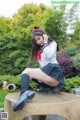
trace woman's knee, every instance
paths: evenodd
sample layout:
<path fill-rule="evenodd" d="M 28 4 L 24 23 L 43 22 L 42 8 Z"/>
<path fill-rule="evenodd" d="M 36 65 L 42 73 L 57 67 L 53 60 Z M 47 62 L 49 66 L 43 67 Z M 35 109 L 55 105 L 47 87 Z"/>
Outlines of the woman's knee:
<path fill-rule="evenodd" d="M 24 74 L 28 74 L 29 76 L 31 68 L 27 68 L 21 73 Z"/>

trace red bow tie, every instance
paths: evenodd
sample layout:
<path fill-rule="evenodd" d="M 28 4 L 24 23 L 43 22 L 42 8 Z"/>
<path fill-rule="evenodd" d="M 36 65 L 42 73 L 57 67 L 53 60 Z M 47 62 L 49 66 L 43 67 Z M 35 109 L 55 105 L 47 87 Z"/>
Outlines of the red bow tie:
<path fill-rule="evenodd" d="M 37 53 L 36 63 L 37 62 L 40 60 L 41 60 L 41 55 L 43 51 L 44 50 L 39 50 Z"/>

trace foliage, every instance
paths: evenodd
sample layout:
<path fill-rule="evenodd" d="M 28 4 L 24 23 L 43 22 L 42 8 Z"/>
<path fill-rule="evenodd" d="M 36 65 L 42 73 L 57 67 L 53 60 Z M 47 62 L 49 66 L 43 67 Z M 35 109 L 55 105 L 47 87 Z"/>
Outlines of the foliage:
<path fill-rule="evenodd" d="M 7 75 L 2 76 L 4 75 L 0 76 L 0 87 L 2 87 L 3 82 L 6 81 L 7 81 L 7 84 L 13 84 L 13 83 L 18 87 L 20 87 L 21 82 L 20 79 L 20 75 L 15 76 Z"/>
<path fill-rule="evenodd" d="M 57 52 L 57 60 L 63 71 L 65 78 L 68 78 L 73 76 L 73 70 L 72 59 L 71 59 L 66 51 L 62 50 L 62 51 Z"/>
<path fill-rule="evenodd" d="M 63 90 L 63 91 L 67 92 L 71 92 L 71 88 L 75 88 L 78 87 L 76 88 L 80 87 L 80 76 L 78 76 L 74 77 L 65 79 L 65 86 Z M 2 88 L 2 85 L 3 81 L 7 81 L 9 85 L 11 83 L 12 84 L 13 83 L 18 87 L 16 88 L 20 90 L 21 82 L 20 77 L 22 76 L 20 75 L 16 76 L 4 75 L 5 76 L 0 76 L 0 88 Z M 36 90 L 37 87 L 38 89 L 38 84 L 31 80 L 30 83 L 30 89 L 35 90 Z"/>
<path fill-rule="evenodd" d="M 37 6 L 32 4 L 24 4 L 21 9 L 18 10 L 18 14 L 15 14 L 13 18 L 9 20 L 6 20 L 6 18 L 0 18 L 1 23 L 0 26 L 0 31 L 2 34 L 0 36 L 0 67 L 0 74 L 4 74 L 17 75 L 21 73 L 26 66 L 31 67 L 35 66 L 33 60 L 32 62 L 30 56 L 31 52 L 31 48 L 32 44 L 30 38 L 30 33 L 31 27 L 32 29 L 34 25 L 41 25 L 41 21 L 43 12 L 47 9 L 44 5 Z M 2 29 L 3 28 L 5 29 Z"/>
<path fill-rule="evenodd" d="M 47 7 L 43 4 L 40 4 L 39 6 L 32 4 L 24 4 L 12 18 L 7 18 L 1 17 L 0 20 L 0 74 L 2 75 L 6 74 L 15 75 L 15 76 L 21 73 L 25 67 L 35 67 L 39 65 L 37 64 L 35 64 L 35 62 L 31 60 L 30 55 L 31 55 L 32 41 L 31 43 L 30 33 L 31 29 L 36 25 L 37 25 L 46 30 L 47 34 L 52 38 L 59 42 L 59 44 L 60 48 L 69 45 L 67 42 L 69 40 L 64 36 L 67 36 L 66 31 L 68 24 L 66 21 L 67 16 L 66 18 L 65 10 L 66 6 L 52 7 Z M 76 21 L 75 27 L 75 31 L 78 27 L 79 24 Z M 75 32 L 76 33 L 73 35 L 77 36 L 79 35 Z M 69 14 L 73 15 L 73 12 Z M 74 12 L 76 7 L 74 7 Z M 71 17 L 70 18 L 72 21 Z M 76 38 L 77 40 L 77 37 Z"/>
<path fill-rule="evenodd" d="M 75 70 L 74 72 L 74 76 L 79 75 L 80 75 L 80 44 L 76 45 L 78 46 L 69 47 L 65 49 L 68 53 L 71 58 L 72 58 L 73 62 L 73 66 Z"/>
<path fill-rule="evenodd" d="M 30 83 L 30 87 L 32 90 L 36 90 L 38 88 L 39 84 L 31 80 Z"/>
<path fill-rule="evenodd" d="M 1 17 L 0 20 L 0 38 L 1 36 L 1 35 L 5 35 L 6 33 L 10 32 L 12 26 L 11 25 L 12 19 L 8 18 Z"/>
<path fill-rule="evenodd" d="M 4 108 L 4 104 L 5 96 L 10 93 L 10 92 L 6 90 L 0 89 L 0 108 Z M 16 90 L 12 91 L 12 93 L 19 92 L 21 91 L 19 90 Z"/>
<path fill-rule="evenodd" d="M 66 49 L 65 49 L 68 53 L 70 57 L 73 57 L 80 52 L 80 46 L 79 45 L 77 46 L 70 47 L 66 47 Z"/>
<path fill-rule="evenodd" d="M 76 36 L 79 36 L 80 30 L 76 32 L 76 34 L 73 33 L 73 31 L 75 31 L 79 28 L 80 28 L 80 26 L 78 22 L 79 22 L 79 18 L 76 12 L 78 11 L 79 5 L 74 5 L 69 9 L 71 10 L 66 10 L 66 5 L 59 5 L 55 6 L 52 2 L 52 12 L 49 18 L 46 20 L 45 25 L 45 29 L 48 34 L 48 36 L 49 34 L 51 38 L 57 40 L 58 44 L 59 42 L 60 47 L 61 47 L 65 48 L 68 44 L 69 46 L 68 42 L 71 43 L 69 42 L 73 43 L 75 42 L 76 44 L 76 40 L 79 41 L 79 39 L 77 40 Z M 67 31 L 68 33 L 67 29 L 70 29 L 71 31 L 70 35 L 69 33 L 70 39 L 69 39 L 68 35 Z M 77 26 L 78 23 L 79 27 Z M 73 39 L 74 38 L 76 39 Z"/>
<path fill-rule="evenodd" d="M 75 27 L 73 39 L 79 42 L 80 44 L 80 21 L 76 22 L 74 27 Z"/>
<path fill-rule="evenodd" d="M 55 39 L 62 47 L 61 43 L 63 42 L 64 45 L 64 40 L 65 40 L 64 36 L 66 35 L 67 24 L 65 20 L 64 13 L 65 15 L 65 7 L 67 6 L 61 6 L 63 7 L 60 6 L 56 6 L 58 7 L 53 7 L 52 9 L 51 16 L 46 20 L 45 25 L 45 29 L 49 36 L 53 39 Z"/>
<path fill-rule="evenodd" d="M 66 79 L 65 80 L 65 86 L 63 91 L 67 92 L 71 92 L 71 88 L 80 88 L 80 77 L 78 76 L 74 77 Z"/>
<path fill-rule="evenodd" d="M 0 76 L 0 88 L 2 88 L 3 82 L 6 81 L 7 81 L 7 84 L 15 84 L 18 90 L 19 89 L 21 88 L 21 75 L 14 76 L 10 75 L 5 75 L 3 76 L 4 75 Z M 30 81 L 30 89 L 35 90 L 38 86 L 38 84 L 31 80 Z"/>
<path fill-rule="evenodd" d="M 5 97 L 8 93 L 8 91 L 0 89 L 0 108 L 3 108 L 4 106 L 4 101 Z"/>
<path fill-rule="evenodd" d="M 73 62 L 74 67 L 77 68 L 75 69 L 80 71 L 80 54 L 78 54 L 74 57 L 73 58 L 74 61 Z"/>
<path fill-rule="evenodd" d="M 27 63 L 29 62 L 30 57 L 30 53 L 31 49 L 30 51 L 30 46 L 29 46 L 25 43 L 25 39 L 24 37 L 22 42 L 22 38 L 18 36 L 17 35 L 16 33 L 15 38 L 13 34 L 9 36 L 8 35 L 4 36 L 4 38 L 0 40 L 0 55 L 1 53 L 0 60 L 1 58 L 0 65 L 0 74 L 6 74 L 4 73 L 9 74 L 11 74 L 16 75 L 21 73 L 24 68 L 25 68 Z M 28 65 L 32 64 L 33 63 L 29 63 Z"/>
<path fill-rule="evenodd" d="M 70 26 L 70 29 L 73 30 L 76 22 L 79 21 L 79 16 L 77 14 L 79 7 L 79 5 L 78 4 L 74 4 L 74 5 L 71 6 L 73 7 L 69 8 L 71 9 L 67 11 L 66 16 L 67 16 L 66 19 Z"/>

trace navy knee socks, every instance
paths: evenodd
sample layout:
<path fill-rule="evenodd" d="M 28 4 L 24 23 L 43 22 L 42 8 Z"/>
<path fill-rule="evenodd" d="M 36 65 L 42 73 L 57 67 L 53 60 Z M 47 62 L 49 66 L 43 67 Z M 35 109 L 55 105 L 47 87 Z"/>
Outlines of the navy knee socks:
<path fill-rule="evenodd" d="M 21 80 L 21 94 L 25 92 L 25 91 L 29 89 L 29 86 L 30 78 L 28 74 L 24 73 L 23 75 L 22 73 Z"/>

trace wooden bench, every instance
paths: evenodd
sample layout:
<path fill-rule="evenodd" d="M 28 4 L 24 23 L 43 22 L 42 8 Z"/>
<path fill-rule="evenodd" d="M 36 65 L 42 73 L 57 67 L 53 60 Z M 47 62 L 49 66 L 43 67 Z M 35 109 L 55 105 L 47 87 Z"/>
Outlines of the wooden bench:
<path fill-rule="evenodd" d="M 36 115 L 46 115 L 57 114 L 63 116 L 64 116 L 68 119 L 66 120 L 80 120 L 80 96 L 78 96 L 73 94 L 62 92 L 58 92 L 60 93 L 47 94 L 49 93 L 36 93 L 35 97 L 30 101 L 28 101 L 28 102 L 22 110 L 16 112 L 12 111 L 14 110 L 12 109 L 14 104 L 17 100 L 19 96 L 19 93 L 12 93 L 8 94 L 5 98 L 4 109 L 5 112 L 8 112 L 8 120 L 22 120 L 28 116 L 33 115 L 31 116 Z M 32 119 L 35 120 L 37 119 Z"/>

